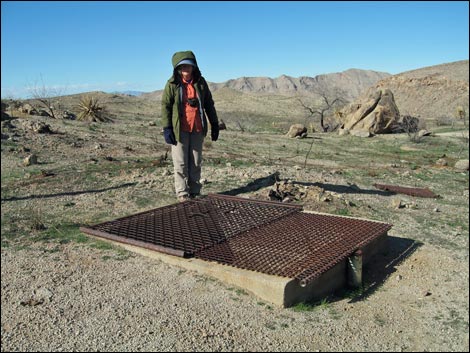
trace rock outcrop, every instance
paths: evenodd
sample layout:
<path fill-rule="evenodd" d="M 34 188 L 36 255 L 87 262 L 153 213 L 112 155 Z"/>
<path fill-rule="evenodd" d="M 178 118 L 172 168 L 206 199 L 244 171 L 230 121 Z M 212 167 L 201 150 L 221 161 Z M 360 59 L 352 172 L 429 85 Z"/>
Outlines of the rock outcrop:
<path fill-rule="evenodd" d="M 350 131 L 355 130 L 368 132 L 372 134 L 377 134 L 390 133 L 396 125 L 400 117 L 399 110 L 394 100 L 393 94 L 389 89 L 379 90 L 347 106 L 336 115 L 342 120 L 341 134 L 345 131 Z"/>

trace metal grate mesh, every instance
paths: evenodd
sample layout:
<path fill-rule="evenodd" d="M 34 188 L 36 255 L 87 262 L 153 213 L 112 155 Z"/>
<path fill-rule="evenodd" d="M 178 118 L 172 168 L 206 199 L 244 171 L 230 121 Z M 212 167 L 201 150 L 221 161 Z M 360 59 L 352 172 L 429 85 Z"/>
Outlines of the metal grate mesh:
<path fill-rule="evenodd" d="M 336 265 L 352 253 L 388 231 L 392 226 L 384 223 L 320 214 L 309 214 L 301 212 L 302 207 L 282 204 L 277 202 L 258 201 L 223 195 L 210 195 L 204 198 L 163 207 L 89 227 L 81 227 L 83 232 L 106 238 L 184 257 L 194 256 L 201 259 L 268 274 L 297 279 L 305 284 Z"/>
<path fill-rule="evenodd" d="M 307 283 L 336 265 L 357 250 L 388 231 L 392 226 L 388 224 L 328 215 L 300 213 L 296 213 L 258 229 L 254 229 L 229 239 L 225 242 L 199 252 L 194 256 L 198 258 L 210 261 L 214 261 L 236 267 L 284 277 L 296 278 L 302 282 Z"/>
<path fill-rule="evenodd" d="M 281 205 L 275 202 L 266 202 L 250 200 L 229 196 L 209 195 L 208 197 L 167 206 L 155 209 L 93 226 L 80 228 L 83 232 L 110 239 L 135 245 L 150 244 L 146 247 L 180 256 L 190 256 L 196 252 L 221 242 L 228 238 L 253 228 L 259 227 L 274 220 L 301 210 L 300 206 Z"/>
<path fill-rule="evenodd" d="M 236 197 L 223 195 L 214 195 L 212 194 L 208 196 L 209 203 L 217 210 L 218 217 L 217 222 L 224 233 L 225 238 L 229 238 L 253 228 L 257 228 L 273 221 L 289 215 L 293 213 L 297 213 L 303 210 L 301 206 L 282 204 L 278 202 L 266 201 L 261 201 Z"/>

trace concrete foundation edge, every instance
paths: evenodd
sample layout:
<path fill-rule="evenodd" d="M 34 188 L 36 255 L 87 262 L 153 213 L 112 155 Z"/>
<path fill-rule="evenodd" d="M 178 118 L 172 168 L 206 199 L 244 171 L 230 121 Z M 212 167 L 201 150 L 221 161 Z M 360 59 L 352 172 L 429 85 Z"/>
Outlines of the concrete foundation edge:
<path fill-rule="evenodd" d="M 319 300 L 339 289 L 346 286 L 347 278 L 347 260 L 343 260 L 304 287 L 301 287 L 298 280 L 290 278 L 280 277 L 242 269 L 194 258 L 184 258 L 170 255 L 132 245 L 98 237 L 88 234 L 93 238 L 120 246 L 128 250 L 175 266 L 220 280 L 224 283 L 238 287 L 251 293 L 263 300 L 280 307 L 289 307 L 301 302 L 314 301 Z M 376 253 L 385 246 L 387 234 L 384 234 L 363 248 L 365 263 Z"/>

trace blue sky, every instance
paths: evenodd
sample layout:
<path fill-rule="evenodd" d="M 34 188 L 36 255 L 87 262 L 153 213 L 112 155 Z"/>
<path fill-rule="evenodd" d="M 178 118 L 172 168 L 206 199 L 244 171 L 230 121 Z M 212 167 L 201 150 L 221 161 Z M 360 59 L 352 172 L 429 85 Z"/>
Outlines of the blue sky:
<path fill-rule="evenodd" d="M 469 5 L 468 1 L 398 2 L 329 2 L 240 1 L 230 2 L 183 2 L 91 1 L 87 2 L 1 1 L 1 95 L 8 98 L 28 98 L 32 87 L 45 87 L 67 94 L 98 90 L 109 92 L 115 91 L 136 90 L 149 92 L 163 88 L 172 71 L 171 57 L 175 51 L 194 50 L 202 73 L 209 82 L 221 82 L 244 76 L 265 76 L 275 78 L 284 74 L 295 77 L 316 75 L 342 71 L 353 68 L 395 73 L 469 58 Z"/>

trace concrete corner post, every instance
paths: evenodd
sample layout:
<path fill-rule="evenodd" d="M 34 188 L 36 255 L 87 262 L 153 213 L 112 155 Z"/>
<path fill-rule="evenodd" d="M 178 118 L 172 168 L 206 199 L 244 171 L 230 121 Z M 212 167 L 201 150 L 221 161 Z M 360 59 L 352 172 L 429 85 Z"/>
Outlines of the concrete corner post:
<path fill-rule="evenodd" d="M 347 283 L 349 287 L 356 288 L 360 288 L 362 285 L 362 275 L 363 255 L 360 249 L 354 252 L 347 260 Z"/>

